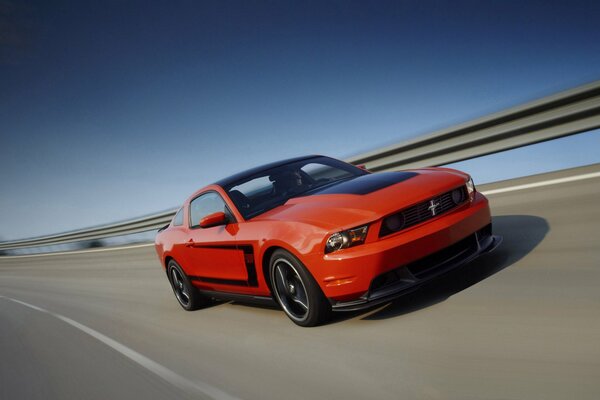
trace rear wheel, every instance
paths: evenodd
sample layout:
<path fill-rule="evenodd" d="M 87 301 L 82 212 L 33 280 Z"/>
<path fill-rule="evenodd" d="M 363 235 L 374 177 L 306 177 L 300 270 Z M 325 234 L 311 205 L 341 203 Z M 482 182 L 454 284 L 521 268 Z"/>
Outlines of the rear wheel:
<path fill-rule="evenodd" d="M 169 280 L 176 298 L 181 306 L 183 308 L 188 311 L 193 311 L 209 303 L 211 299 L 202 296 L 196 287 L 191 282 L 180 266 L 172 259 L 168 264 L 167 271 Z"/>
<path fill-rule="evenodd" d="M 298 325 L 307 327 L 318 325 L 330 319 L 331 315 L 331 308 L 317 283 L 301 262 L 285 250 L 276 250 L 273 254 L 270 261 L 270 277 L 275 298 L 289 318 Z"/>

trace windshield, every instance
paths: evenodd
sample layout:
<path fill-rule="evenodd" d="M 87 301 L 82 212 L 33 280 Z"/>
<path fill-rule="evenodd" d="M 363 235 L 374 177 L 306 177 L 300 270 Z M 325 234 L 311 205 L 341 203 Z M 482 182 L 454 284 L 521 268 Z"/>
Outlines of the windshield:
<path fill-rule="evenodd" d="M 225 189 L 244 218 L 249 219 L 283 204 L 291 198 L 309 194 L 315 192 L 324 187 L 359 176 L 366 174 L 367 172 L 352 165 L 333 159 L 325 157 L 318 157 L 299 161 L 262 171 L 248 178 L 232 183 Z"/>

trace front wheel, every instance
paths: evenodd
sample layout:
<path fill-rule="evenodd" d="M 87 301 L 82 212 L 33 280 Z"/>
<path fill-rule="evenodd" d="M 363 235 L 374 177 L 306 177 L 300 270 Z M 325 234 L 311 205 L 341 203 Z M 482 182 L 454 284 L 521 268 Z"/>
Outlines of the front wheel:
<path fill-rule="evenodd" d="M 318 325 L 330 319 L 331 315 L 331 308 L 317 283 L 301 262 L 285 250 L 276 250 L 273 254 L 270 261 L 270 277 L 273 291 L 273 295 L 289 318 L 298 325 L 306 327 Z"/>

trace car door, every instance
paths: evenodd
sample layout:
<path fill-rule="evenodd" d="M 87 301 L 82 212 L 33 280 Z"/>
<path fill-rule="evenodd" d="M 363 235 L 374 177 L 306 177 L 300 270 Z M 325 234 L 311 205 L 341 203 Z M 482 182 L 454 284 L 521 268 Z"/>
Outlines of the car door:
<path fill-rule="evenodd" d="M 187 249 L 188 273 L 191 279 L 200 282 L 201 286 L 207 289 L 218 289 L 221 285 L 234 286 L 247 286 L 248 272 L 246 266 L 244 250 L 236 248 L 235 237 L 237 225 L 232 214 L 223 200 L 220 194 L 215 191 L 208 191 L 192 200 L 189 207 L 189 238 L 185 245 Z M 200 227 L 200 222 L 203 217 L 216 212 L 225 212 L 230 222 L 226 225 L 221 225 L 204 228 Z"/>

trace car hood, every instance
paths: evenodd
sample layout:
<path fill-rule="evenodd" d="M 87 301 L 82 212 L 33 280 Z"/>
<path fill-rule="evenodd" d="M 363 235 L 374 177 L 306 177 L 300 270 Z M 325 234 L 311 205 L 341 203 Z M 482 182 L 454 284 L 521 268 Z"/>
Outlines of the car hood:
<path fill-rule="evenodd" d="M 468 178 L 467 174 L 455 170 L 443 168 L 425 168 L 404 171 L 367 174 L 315 191 L 303 196 L 290 199 L 284 204 L 254 218 L 252 220 L 274 220 L 306 223 L 319 226 L 325 229 L 345 229 L 371 222 L 399 210 L 428 199 L 464 184 Z"/>

